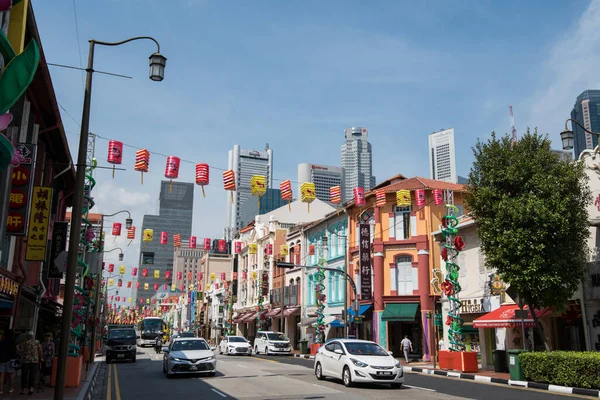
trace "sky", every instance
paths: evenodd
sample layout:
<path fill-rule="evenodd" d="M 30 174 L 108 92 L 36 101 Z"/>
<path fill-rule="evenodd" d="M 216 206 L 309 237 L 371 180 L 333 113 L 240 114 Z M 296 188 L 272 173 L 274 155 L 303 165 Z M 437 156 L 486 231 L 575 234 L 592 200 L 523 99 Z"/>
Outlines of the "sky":
<path fill-rule="evenodd" d="M 168 58 L 164 81 L 157 83 L 148 79 L 148 57 L 157 49 L 151 41 L 138 41 L 118 47 L 95 47 L 95 70 L 131 76 L 131 80 L 94 73 L 90 130 L 97 134 L 96 155 L 99 166 L 106 167 L 107 139 L 119 140 L 133 147 L 125 147 L 123 171 L 97 168 L 96 211 L 109 214 L 122 209 L 130 209 L 139 233 L 134 242 L 108 236 L 107 244 L 125 248 L 125 263 L 131 269 L 138 259 L 143 214 L 158 212 L 159 180 L 164 179 L 165 157 L 155 153 L 178 156 L 183 159 L 179 181 L 193 182 L 195 162 L 211 164 L 211 183 L 204 199 L 199 188 L 195 192 L 193 234 L 199 237 L 220 237 L 225 223 L 227 194 L 222 188 L 222 170 L 227 168 L 227 152 L 237 143 L 243 148 L 261 150 L 268 142 L 274 153 L 274 186 L 284 179 L 297 180 L 297 165 L 306 162 L 339 166 L 345 127 L 367 127 L 373 150 L 373 169 L 378 182 L 397 174 L 429 177 L 427 135 L 444 128 L 454 127 L 458 175 L 466 176 L 473 161 L 472 148 L 479 139 L 486 140 L 492 131 L 502 134 L 510 132 L 509 105 L 513 106 L 517 131 L 522 134 L 529 126 L 549 135 L 555 148 L 560 148 L 559 135 L 578 95 L 585 89 L 600 89 L 600 76 L 595 71 L 600 59 L 600 0 L 485 1 L 481 0 L 384 1 L 370 2 L 343 0 L 318 1 L 108 0 L 97 2 L 78 0 L 32 0 L 47 62 L 85 68 L 90 40 L 118 41 L 134 36 L 152 36 L 160 42 L 161 52 Z M 85 74 L 77 70 L 49 67 L 73 157 L 77 155 Z M 133 170 L 135 147 L 151 150 L 150 169 L 141 185 L 139 173 Z M 107 262 L 117 257 L 118 251 L 106 255 Z M 124 214 L 113 218 L 123 222 Z"/>

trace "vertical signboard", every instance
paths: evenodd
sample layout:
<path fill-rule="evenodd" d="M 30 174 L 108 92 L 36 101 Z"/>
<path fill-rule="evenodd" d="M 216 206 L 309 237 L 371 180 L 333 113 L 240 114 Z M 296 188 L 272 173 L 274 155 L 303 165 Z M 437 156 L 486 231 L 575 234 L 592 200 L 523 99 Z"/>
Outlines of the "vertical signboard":
<path fill-rule="evenodd" d="M 63 274 L 55 263 L 58 256 L 66 249 L 67 237 L 68 226 L 68 222 L 54 222 L 53 227 L 51 251 L 50 256 L 47 274 L 50 279 L 58 278 L 62 278 Z"/>
<path fill-rule="evenodd" d="M 7 235 L 22 236 L 26 234 L 27 230 L 27 219 L 29 206 L 30 202 L 31 188 L 33 180 L 33 165 L 35 156 L 36 146 L 32 144 L 18 143 L 15 147 L 15 151 L 18 152 L 20 159 L 20 165 L 13 168 L 12 175 L 12 182 L 9 200 L 9 209 L 6 230 Z"/>
<path fill-rule="evenodd" d="M 47 242 L 49 219 L 52 197 L 52 187 L 45 187 L 35 186 L 32 195 L 28 234 L 28 238 L 25 261 L 45 261 Z"/>
<path fill-rule="evenodd" d="M 370 229 L 370 225 L 366 223 L 361 223 L 359 226 L 359 246 L 360 268 L 361 290 L 361 300 L 372 300 L 371 270 L 371 254 Z"/>

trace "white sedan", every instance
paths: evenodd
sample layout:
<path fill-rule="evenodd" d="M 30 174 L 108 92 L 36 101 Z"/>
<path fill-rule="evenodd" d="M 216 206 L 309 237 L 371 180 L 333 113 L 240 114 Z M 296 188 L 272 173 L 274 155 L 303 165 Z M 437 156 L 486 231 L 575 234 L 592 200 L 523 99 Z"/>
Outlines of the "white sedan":
<path fill-rule="evenodd" d="M 248 340 L 242 336 L 224 336 L 219 345 L 219 354 L 236 355 L 246 355 L 250 356 L 252 353 L 252 347 Z"/>
<path fill-rule="evenodd" d="M 170 346 L 161 348 L 164 354 L 163 363 L 163 372 L 170 378 L 177 374 L 189 374 L 204 373 L 214 377 L 216 373 L 217 363 L 214 352 L 215 348 L 211 348 L 207 342 L 201 338 L 177 338 L 172 340 Z"/>
<path fill-rule="evenodd" d="M 314 371 L 317 379 L 321 380 L 327 377 L 332 377 L 342 379 L 344 385 L 348 387 L 355 383 L 376 383 L 389 384 L 393 387 L 398 388 L 404 383 L 404 374 L 402 365 L 388 352 L 376 343 L 369 341 L 349 339 L 337 339 L 329 342 L 324 346 L 320 348 L 315 357 Z"/>

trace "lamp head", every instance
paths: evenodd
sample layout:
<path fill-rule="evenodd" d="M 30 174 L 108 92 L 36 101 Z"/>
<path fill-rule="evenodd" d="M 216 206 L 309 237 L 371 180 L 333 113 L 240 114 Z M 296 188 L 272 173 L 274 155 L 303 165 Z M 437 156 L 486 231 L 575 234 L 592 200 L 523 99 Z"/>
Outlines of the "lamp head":
<path fill-rule="evenodd" d="M 166 64 L 166 57 L 165 57 L 159 53 L 153 53 L 149 58 L 150 71 L 149 76 L 151 80 L 156 81 L 162 81 L 164 78 L 164 71 Z"/>
<path fill-rule="evenodd" d="M 122 253 L 120 253 L 118 257 L 119 261 L 123 261 L 124 257 L 124 254 Z"/>
<path fill-rule="evenodd" d="M 569 150 L 573 149 L 574 145 L 574 136 L 573 131 L 566 129 L 559 135 L 561 136 L 562 146 L 564 150 Z"/>
<path fill-rule="evenodd" d="M 130 229 L 132 228 L 133 220 L 131 218 L 127 218 L 126 221 L 126 229 Z"/>

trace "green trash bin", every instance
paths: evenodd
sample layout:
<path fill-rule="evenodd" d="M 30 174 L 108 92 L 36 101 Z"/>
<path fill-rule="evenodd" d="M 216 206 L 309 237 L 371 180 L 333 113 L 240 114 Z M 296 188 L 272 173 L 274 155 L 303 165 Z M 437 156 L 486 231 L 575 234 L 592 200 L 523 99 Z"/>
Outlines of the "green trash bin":
<path fill-rule="evenodd" d="M 510 375 L 510 380 L 524 381 L 524 375 L 521 367 L 519 358 L 519 354 L 525 352 L 525 350 L 511 349 L 513 350 L 507 350 L 508 356 L 508 367 Z"/>
<path fill-rule="evenodd" d="M 309 354 L 308 343 L 308 341 L 306 340 L 302 340 L 298 342 L 299 344 L 299 349 L 301 354 Z"/>

